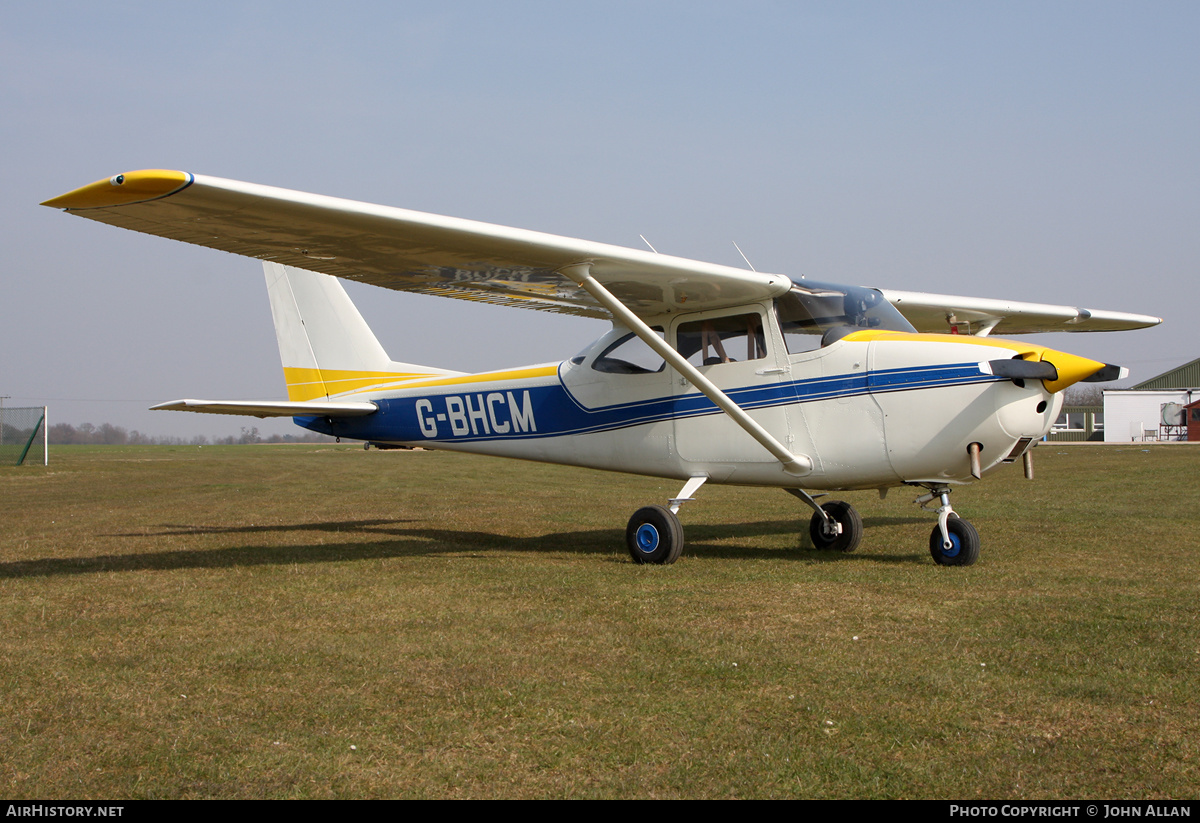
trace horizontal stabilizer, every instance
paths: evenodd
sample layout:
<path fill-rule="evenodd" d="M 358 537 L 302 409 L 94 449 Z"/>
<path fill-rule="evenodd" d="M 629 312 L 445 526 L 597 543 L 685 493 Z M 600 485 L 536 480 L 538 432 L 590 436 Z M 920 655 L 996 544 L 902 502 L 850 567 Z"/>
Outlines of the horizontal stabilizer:
<path fill-rule="evenodd" d="M 335 417 L 354 417 L 370 415 L 377 410 L 377 406 L 370 402 L 272 401 L 212 401 L 193 399 L 182 399 L 152 406 L 150 410 L 167 410 L 219 414 L 252 416 L 261 418 L 312 415 Z"/>

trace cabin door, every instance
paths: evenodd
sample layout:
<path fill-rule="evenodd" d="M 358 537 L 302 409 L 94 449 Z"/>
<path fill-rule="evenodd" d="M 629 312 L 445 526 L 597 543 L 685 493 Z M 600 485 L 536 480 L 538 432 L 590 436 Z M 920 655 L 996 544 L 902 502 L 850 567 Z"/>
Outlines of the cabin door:
<path fill-rule="evenodd" d="M 785 445 L 790 441 L 786 408 L 793 399 L 788 392 L 789 366 L 780 341 L 774 313 L 756 305 L 733 312 L 712 312 L 680 316 L 674 323 L 673 334 L 677 351 Z M 777 459 L 678 373 L 672 371 L 675 397 L 675 439 L 678 456 L 687 461 L 711 463 L 775 463 Z"/>

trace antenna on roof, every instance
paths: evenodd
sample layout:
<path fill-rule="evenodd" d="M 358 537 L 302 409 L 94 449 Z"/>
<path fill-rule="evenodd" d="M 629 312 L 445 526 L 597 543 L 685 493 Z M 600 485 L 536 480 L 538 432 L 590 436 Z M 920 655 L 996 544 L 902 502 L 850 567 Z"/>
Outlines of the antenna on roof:
<path fill-rule="evenodd" d="M 753 271 L 757 271 L 751 263 L 735 241 L 731 241 L 749 268 Z"/>
<path fill-rule="evenodd" d="M 658 254 L 657 250 L 653 246 L 643 235 L 639 234 L 639 236 L 654 253 Z"/>

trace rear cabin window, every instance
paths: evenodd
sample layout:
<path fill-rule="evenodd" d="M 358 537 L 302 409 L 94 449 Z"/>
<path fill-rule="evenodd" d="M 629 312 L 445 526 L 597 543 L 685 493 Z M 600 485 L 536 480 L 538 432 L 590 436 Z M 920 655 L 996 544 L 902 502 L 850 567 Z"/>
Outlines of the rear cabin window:
<path fill-rule="evenodd" d="M 766 357 L 766 347 L 761 316 L 755 313 L 707 319 L 683 324 L 677 328 L 677 346 L 679 353 L 695 366 L 702 366 L 760 359 Z"/>

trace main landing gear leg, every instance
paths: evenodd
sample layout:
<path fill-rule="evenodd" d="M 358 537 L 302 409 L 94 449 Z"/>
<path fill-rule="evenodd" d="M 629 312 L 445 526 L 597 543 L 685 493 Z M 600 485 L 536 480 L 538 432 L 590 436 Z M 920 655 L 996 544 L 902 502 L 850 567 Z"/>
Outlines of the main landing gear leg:
<path fill-rule="evenodd" d="M 638 510 L 629 521 L 626 532 L 627 548 L 634 562 L 640 564 L 672 564 L 681 556 L 683 545 L 683 530 L 677 514 L 683 503 L 693 500 L 693 495 L 708 478 L 702 475 L 690 478 L 678 495 L 669 501 L 669 507 L 648 506 Z"/>
<path fill-rule="evenodd" d="M 930 552 L 935 562 L 941 565 L 972 565 L 977 561 L 980 547 L 980 540 L 976 529 L 967 521 L 960 518 L 953 510 L 949 501 L 950 488 L 942 486 L 931 489 L 928 493 L 917 498 L 916 502 L 924 509 L 935 499 L 940 501 L 941 505 L 937 510 L 938 523 L 930 535 Z"/>
<path fill-rule="evenodd" d="M 838 550 L 844 553 L 851 553 L 859 546 L 863 533 L 863 524 L 860 516 L 850 503 L 842 501 L 831 501 L 818 506 L 813 496 L 800 489 L 784 489 L 801 500 L 815 511 L 810 523 L 809 534 L 815 548 L 820 549 Z"/>

